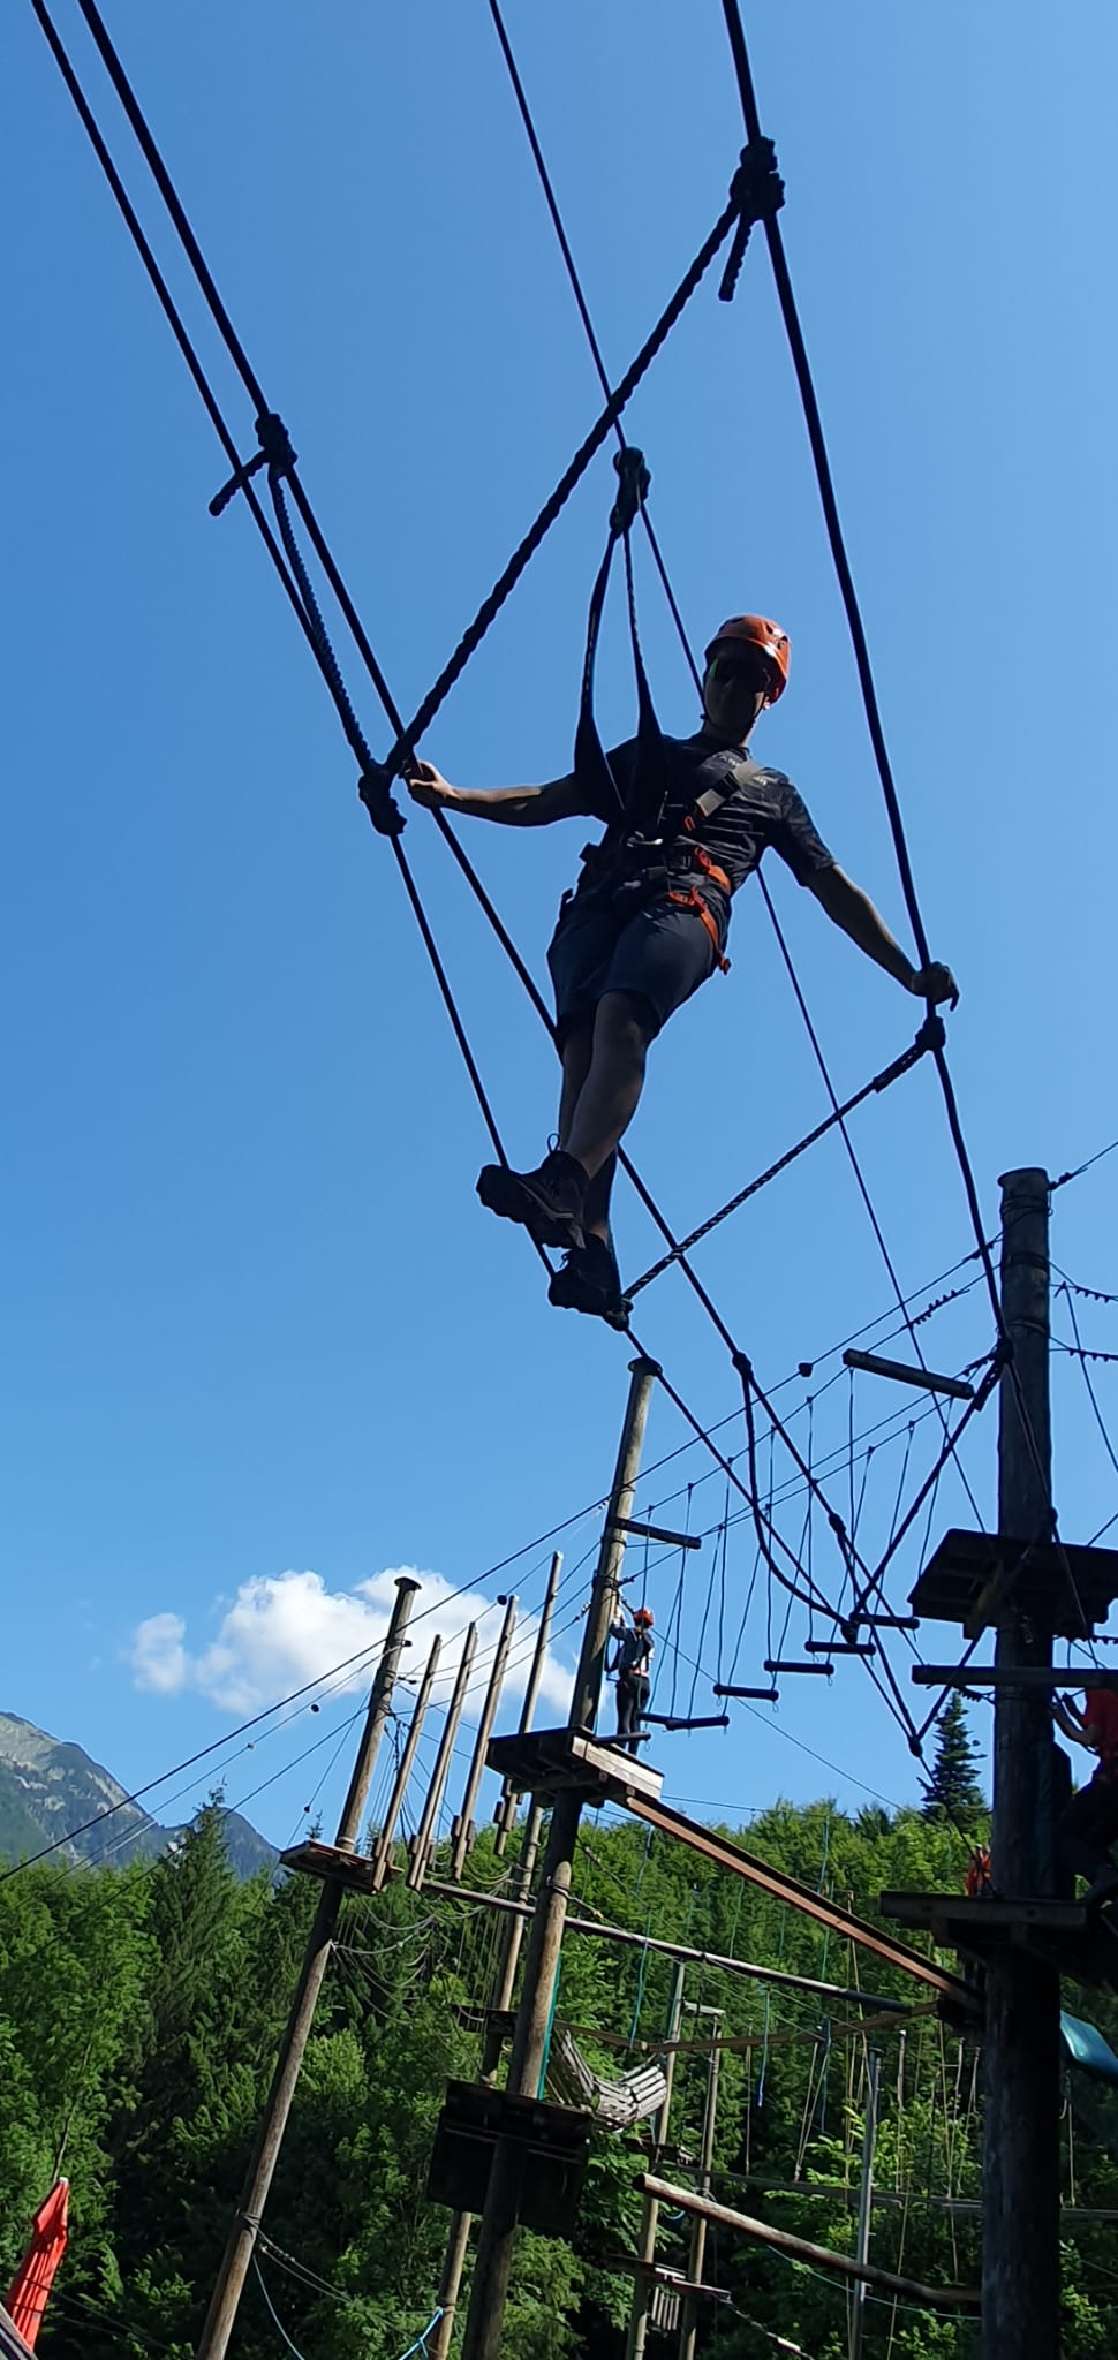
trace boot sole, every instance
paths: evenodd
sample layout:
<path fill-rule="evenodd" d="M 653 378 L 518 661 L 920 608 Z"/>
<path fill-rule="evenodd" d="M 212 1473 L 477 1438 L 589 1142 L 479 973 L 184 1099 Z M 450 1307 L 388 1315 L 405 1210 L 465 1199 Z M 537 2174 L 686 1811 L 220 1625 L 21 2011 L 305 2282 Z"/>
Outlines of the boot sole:
<path fill-rule="evenodd" d="M 557 1214 L 546 1209 L 524 1185 L 519 1176 L 503 1166 L 489 1166 L 484 1168 L 477 1182 L 477 1194 L 482 1204 L 498 1217 L 506 1219 L 526 1228 L 537 1244 L 564 1248 L 582 1245 L 582 1228 L 577 1216 Z"/>
<path fill-rule="evenodd" d="M 590 1316 L 597 1316 L 620 1332 L 626 1331 L 631 1311 L 629 1300 L 621 1297 L 592 1299 L 589 1295 L 579 1296 L 558 1291 L 552 1286 L 549 1290 L 549 1300 L 554 1307 L 565 1308 Z"/>

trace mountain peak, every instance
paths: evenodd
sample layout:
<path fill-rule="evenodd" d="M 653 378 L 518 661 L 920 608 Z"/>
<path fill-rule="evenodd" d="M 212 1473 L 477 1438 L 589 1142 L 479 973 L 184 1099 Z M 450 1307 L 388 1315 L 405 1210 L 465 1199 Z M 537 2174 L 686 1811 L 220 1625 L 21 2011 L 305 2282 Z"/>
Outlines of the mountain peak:
<path fill-rule="evenodd" d="M 22 1859 L 65 1836 L 60 1856 L 74 1863 L 119 1866 L 136 1857 L 155 1858 L 182 1836 L 183 1826 L 164 1827 L 134 1801 L 113 1775 L 73 1741 L 60 1740 L 19 1715 L 0 1711 L 0 1855 L 12 1860 Z M 275 1862 L 276 1852 L 236 1811 L 227 1813 L 224 1830 L 230 1861 L 238 1876 L 246 1877 Z M 109 1810 L 113 1814 L 82 1834 L 68 1835 Z"/>

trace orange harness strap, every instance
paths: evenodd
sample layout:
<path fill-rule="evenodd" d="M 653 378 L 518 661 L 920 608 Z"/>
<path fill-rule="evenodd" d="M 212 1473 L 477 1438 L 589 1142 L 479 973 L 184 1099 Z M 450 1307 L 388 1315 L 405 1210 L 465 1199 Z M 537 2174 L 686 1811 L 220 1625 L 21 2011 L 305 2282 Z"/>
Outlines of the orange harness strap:
<path fill-rule="evenodd" d="M 672 904 L 690 909 L 701 919 L 714 947 L 716 963 L 721 972 L 728 973 L 731 963 L 722 953 L 719 931 L 715 919 L 696 887 L 692 886 L 683 891 L 671 890 L 668 897 Z M 717 886 L 729 896 L 732 892 L 731 880 L 723 869 L 714 862 L 702 846 L 695 846 L 692 851 L 695 864 Z"/>

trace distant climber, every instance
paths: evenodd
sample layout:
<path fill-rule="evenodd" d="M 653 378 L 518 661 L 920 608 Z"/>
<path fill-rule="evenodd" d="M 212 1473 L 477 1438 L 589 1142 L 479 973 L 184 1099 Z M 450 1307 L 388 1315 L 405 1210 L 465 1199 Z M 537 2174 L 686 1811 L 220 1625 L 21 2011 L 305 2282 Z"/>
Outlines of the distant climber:
<path fill-rule="evenodd" d="M 1118 1895 L 1118 1869 L 1111 1848 L 1118 1839 L 1118 1695 L 1111 1690 L 1086 1688 L 1083 1708 L 1067 1698 L 1053 1699 L 1052 1715 L 1063 1734 L 1072 1742 L 1099 1756 L 1098 1765 L 1089 1783 L 1077 1792 L 1058 1820 L 1056 1832 L 1057 1851 L 1066 1869 L 1089 1880 L 1088 1901 L 1101 1901 Z"/>
<path fill-rule="evenodd" d="M 635 737 L 585 763 L 577 755 L 572 773 L 544 785 L 472 790 L 451 786 L 429 762 L 413 760 L 407 782 L 417 804 L 524 828 L 581 816 L 605 823 L 602 839 L 584 850 L 578 884 L 563 896 L 549 954 L 563 1072 L 557 1143 L 538 1168 L 521 1173 L 490 1164 L 479 1175 L 478 1194 L 491 1211 L 525 1226 L 538 1243 L 566 1249 L 566 1259 L 549 1286 L 551 1302 L 623 1323 L 626 1309 L 611 1238 L 609 1208 L 617 1149 L 640 1100 L 648 1048 L 671 1015 L 719 968 L 724 969 L 731 900 L 771 846 L 855 944 L 919 1000 L 956 1005 L 958 992 L 951 970 L 937 962 L 916 969 L 867 897 L 837 865 L 787 776 L 754 763 L 746 751 L 754 723 L 783 694 L 789 672 L 790 639 L 776 623 L 746 614 L 722 623 L 706 651 L 700 727 L 683 740 L 662 734 L 649 711 Z"/>
<path fill-rule="evenodd" d="M 625 1743 L 630 1753 L 637 1753 L 640 1728 L 649 1701 L 651 1661 L 655 1645 L 652 1635 L 653 1613 L 647 1606 L 638 1607 L 627 1622 L 623 1603 L 611 1627 L 610 1635 L 615 1643 L 610 1669 L 616 1680 L 617 1740 Z"/>

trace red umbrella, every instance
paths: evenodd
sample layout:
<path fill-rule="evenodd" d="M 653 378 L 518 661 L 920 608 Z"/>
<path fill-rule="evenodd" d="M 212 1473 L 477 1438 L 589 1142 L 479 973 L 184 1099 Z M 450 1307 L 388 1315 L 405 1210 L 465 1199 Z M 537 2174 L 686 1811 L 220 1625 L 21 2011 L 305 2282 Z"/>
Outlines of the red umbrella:
<path fill-rule="evenodd" d="M 67 2246 L 69 2180 L 60 2178 L 35 2215 L 30 2241 L 8 2296 L 7 2308 L 14 2324 L 28 2346 L 34 2348 L 55 2274 Z"/>

